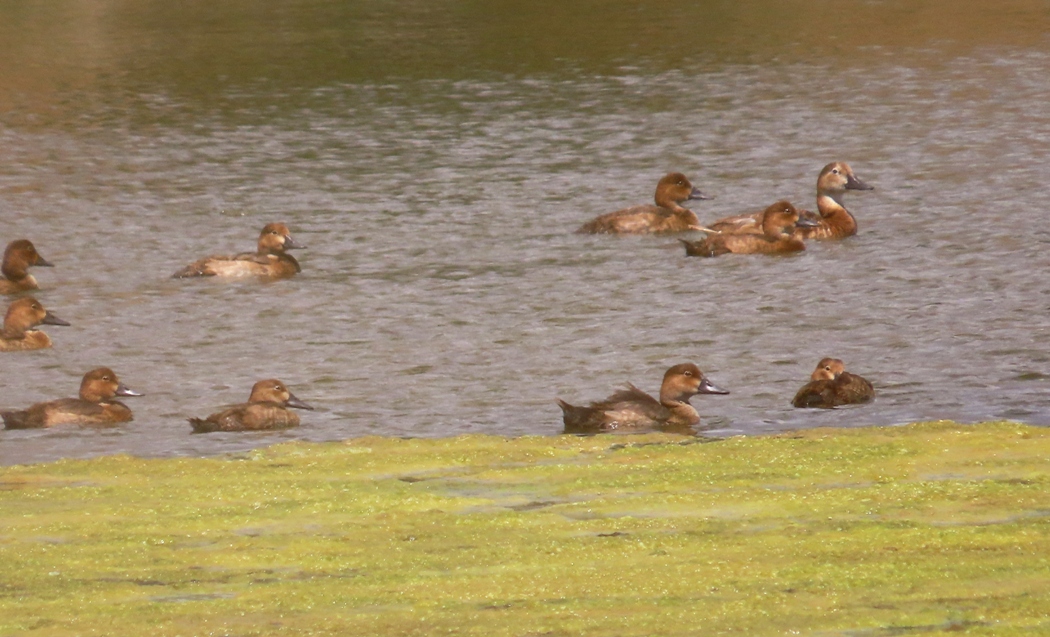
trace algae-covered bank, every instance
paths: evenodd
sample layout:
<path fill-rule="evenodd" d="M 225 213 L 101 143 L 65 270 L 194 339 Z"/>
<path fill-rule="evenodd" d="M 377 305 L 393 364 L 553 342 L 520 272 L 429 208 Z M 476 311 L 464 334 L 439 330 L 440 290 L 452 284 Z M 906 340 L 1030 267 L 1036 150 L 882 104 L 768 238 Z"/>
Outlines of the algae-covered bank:
<path fill-rule="evenodd" d="M 139 459 L 123 456 L 0 469 L 0 635 L 714 635 L 787 635 L 1050 634 L 1050 430 L 1004 422 L 973 425 L 939 422 L 892 428 L 803 431 L 785 435 L 704 442 L 675 436 L 502 438 L 478 436 L 434 440 L 364 439 L 322 444 L 284 444 L 244 455 L 209 459 Z"/>

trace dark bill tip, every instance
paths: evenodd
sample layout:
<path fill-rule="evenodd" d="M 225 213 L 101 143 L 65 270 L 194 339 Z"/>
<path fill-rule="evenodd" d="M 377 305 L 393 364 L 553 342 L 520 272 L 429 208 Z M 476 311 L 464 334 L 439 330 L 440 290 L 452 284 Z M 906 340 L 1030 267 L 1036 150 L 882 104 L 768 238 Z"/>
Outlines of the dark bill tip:
<path fill-rule="evenodd" d="M 302 409 L 307 410 L 314 410 L 314 408 L 308 404 L 299 399 L 295 396 L 289 392 L 289 397 L 286 402 L 286 406 L 294 408 Z"/>
<path fill-rule="evenodd" d="M 47 311 L 44 318 L 42 322 L 44 324 L 62 326 L 70 326 L 71 324 L 67 322 L 56 316 L 49 311 Z"/>

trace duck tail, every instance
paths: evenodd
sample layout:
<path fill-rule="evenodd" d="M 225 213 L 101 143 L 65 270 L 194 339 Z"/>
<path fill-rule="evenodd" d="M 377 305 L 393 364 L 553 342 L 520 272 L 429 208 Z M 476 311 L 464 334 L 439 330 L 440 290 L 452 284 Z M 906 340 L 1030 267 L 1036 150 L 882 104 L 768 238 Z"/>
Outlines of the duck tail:
<path fill-rule="evenodd" d="M 711 257 L 715 256 L 714 250 L 707 239 L 703 239 L 695 241 L 691 241 L 684 239 L 678 239 L 685 247 L 687 257 L 688 256 Z"/>
<path fill-rule="evenodd" d="M 216 273 L 208 268 L 208 259 L 202 259 L 186 266 L 173 274 L 171 278 L 190 278 L 208 276 L 214 276 Z"/>
<path fill-rule="evenodd" d="M 9 411 L 0 413 L 6 429 L 23 429 L 34 428 L 28 421 L 29 411 Z"/>
<path fill-rule="evenodd" d="M 192 266 L 188 266 L 176 272 L 172 276 L 172 278 L 191 278 L 193 277 L 202 276 L 202 273 L 196 270 Z"/>
<path fill-rule="evenodd" d="M 585 223 L 578 228 L 575 232 L 575 234 L 599 234 L 604 231 L 603 227 L 597 219 Z"/>
<path fill-rule="evenodd" d="M 592 410 L 590 408 L 572 405 L 556 397 L 556 402 L 561 408 L 563 412 L 564 433 L 570 434 L 581 433 L 585 433 L 587 430 L 586 424 L 589 416 Z"/>
<path fill-rule="evenodd" d="M 207 433 L 219 431 L 217 423 L 209 420 L 197 418 L 189 418 L 188 421 L 191 425 L 193 429 L 193 433 Z"/>

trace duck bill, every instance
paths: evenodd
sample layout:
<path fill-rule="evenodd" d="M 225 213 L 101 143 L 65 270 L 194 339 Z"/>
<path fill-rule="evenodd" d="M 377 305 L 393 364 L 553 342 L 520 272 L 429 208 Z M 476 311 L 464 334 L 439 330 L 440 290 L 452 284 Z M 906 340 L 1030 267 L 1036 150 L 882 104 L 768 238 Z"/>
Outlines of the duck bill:
<path fill-rule="evenodd" d="M 41 258 L 38 254 L 37 258 L 33 264 L 35 266 L 50 267 L 54 267 L 53 264 L 47 261 L 42 257 Z"/>
<path fill-rule="evenodd" d="M 289 236 L 284 236 L 283 249 L 304 249 L 307 247 L 304 245 L 296 242 Z"/>
<path fill-rule="evenodd" d="M 819 227 L 820 224 L 817 220 L 806 217 L 800 217 L 795 223 L 795 227 L 808 228 L 812 228 Z"/>
<path fill-rule="evenodd" d="M 706 195 L 698 188 L 694 187 L 691 192 L 688 198 L 690 200 L 709 200 L 713 198 L 707 195 Z"/>
<path fill-rule="evenodd" d="M 703 378 L 697 390 L 697 394 L 717 394 L 722 395 L 731 393 L 729 391 L 718 387 L 705 378 Z"/>
<path fill-rule="evenodd" d="M 307 410 L 314 410 L 314 408 L 298 398 L 289 392 L 289 397 L 285 404 L 289 407 Z"/>
<path fill-rule="evenodd" d="M 44 318 L 41 322 L 44 324 L 60 326 L 70 326 L 71 324 L 67 322 L 56 316 L 49 311 L 47 311 Z"/>
<path fill-rule="evenodd" d="M 120 396 L 142 396 L 143 394 L 135 391 L 129 388 L 121 382 L 116 389 L 115 395 Z"/>
<path fill-rule="evenodd" d="M 845 187 L 846 189 L 857 190 L 874 190 L 874 187 L 863 182 L 850 173 L 847 177 L 847 183 Z"/>

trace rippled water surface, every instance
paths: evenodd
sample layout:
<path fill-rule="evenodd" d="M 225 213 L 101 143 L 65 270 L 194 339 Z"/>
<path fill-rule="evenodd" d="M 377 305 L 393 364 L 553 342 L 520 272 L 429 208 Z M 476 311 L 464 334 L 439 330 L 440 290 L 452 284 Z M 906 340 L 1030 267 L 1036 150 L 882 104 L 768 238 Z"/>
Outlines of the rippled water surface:
<path fill-rule="evenodd" d="M 626 6 L 364 2 L 354 6 L 316 0 L 273 8 L 257 1 L 222 4 L 35 3 L 0 6 L 0 242 L 29 237 L 55 268 L 36 268 L 40 301 L 73 326 L 48 328 L 54 349 L 0 356 L 0 410 L 75 394 L 84 371 L 106 364 L 146 397 L 127 399 L 136 420 L 119 428 L 0 431 L 0 462 L 7 464 L 122 452 L 151 456 L 216 454 L 292 439 L 329 440 L 366 435 L 555 434 L 562 428 L 555 395 L 579 403 L 603 397 L 628 380 L 654 393 L 667 366 L 692 360 L 731 395 L 693 399 L 712 435 L 748 434 L 822 426 L 860 426 L 942 418 L 1050 423 L 1050 254 L 1048 158 L 1050 143 L 1050 13 L 1041 2 L 1008 2 L 991 13 L 979 3 L 839 2 L 857 15 L 825 23 L 825 3 L 763 3 L 770 11 L 662 2 Z M 847 241 L 813 243 L 802 256 L 686 258 L 675 237 L 579 236 L 572 230 L 596 214 L 650 200 L 658 177 L 678 169 L 716 198 L 693 206 L 703 220 L 762 207 L 780 197 L 813 207 L 815 176 L 831 160 L 846 160 L 875 190 L 847 198 L 861 231 Z M 275 283 L 172 280 L 173 271 L 202 255 L 251 250 L 262 224 L 280 220 L 304 243 L 302 276 Z M 254 380 L 278 376 L 317 411 L 303 413 L 303 427 L 285 433 L 190 435 L 187 419 L 245 399 Z M 872 405 L 827 411 L 793 410 L 789 399 L 823 356 L 837 356 L 874 383 L 879 396 Z"/>

